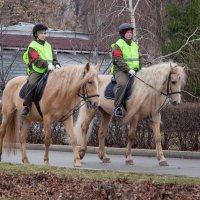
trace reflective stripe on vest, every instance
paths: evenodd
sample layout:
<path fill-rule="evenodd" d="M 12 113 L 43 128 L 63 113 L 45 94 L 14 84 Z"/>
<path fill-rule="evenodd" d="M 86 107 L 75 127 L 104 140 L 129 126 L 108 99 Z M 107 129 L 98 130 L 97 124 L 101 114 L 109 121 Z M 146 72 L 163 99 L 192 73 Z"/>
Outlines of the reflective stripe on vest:
<path fill-rule="evenodd" d="M 28 48 L 30 47 L 37 51 L 37 52 L 39 55 L 39 57 L 43 60 L 47 61 L 48 64 L 52 63 L 53 60 L 52 49 L 51 45 L 46 41 L 45 41 L 44 45 L 42 45 L 35 41 L 32 41 L 29 46 Z M 32 65 L 32 69 L 37 72 L 40 73 L 44 73 L 46 71 L 47 67 L 45 68 L 39 68 L 33 64 Z"/>
<path fill-rule="evenodd" d="M 133 41 L 132 42 L 130 46 L 122 39 L 119 39 L 116 43 L 120 48 L 122 52 L 122 57 L 125 61 L 131 70 L 132 69 L 139 71 L 138 70 L 140 69 L 139 64 L 139 48 L 137 44 Z M 111 72 L 112 75 L 114 70 L 114 65 L 112 65 Z M 112 48 L 114 47 L 114 44 L 111 44 Z"/>

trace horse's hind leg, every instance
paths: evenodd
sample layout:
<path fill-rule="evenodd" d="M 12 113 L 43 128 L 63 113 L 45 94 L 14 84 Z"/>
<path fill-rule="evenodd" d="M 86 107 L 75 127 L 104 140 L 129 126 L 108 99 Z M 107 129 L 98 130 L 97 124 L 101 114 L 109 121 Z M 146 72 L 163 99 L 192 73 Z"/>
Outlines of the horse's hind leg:
<path fill-rule="evenodd" d="M 45 117 L 43 121 L 44 121 L 44 140 L 45 148 L 44 159 L 44 163 L 45 165 L 49 165 L 49 149 L 51 142 L 51 121 L 49 117 Z"/>
<path fill-rule="evenodd" d="M 21 119 L 20 130 L 20 142 L 21 146 L 22 162 L 25 163 L 29 163 L 29 162 L 26 150 L 26 146 L 27 134 L 31 124 L 31 122 L 24 118 L 25 119 Z"/>
<path fill-rule="evenodd" d="M 164 156 L 161 144 L 161 138 L 160 127 L 161 117 L 159 113 L 158 114 L 154 114 L 152 118 L 153 122 L 152 126 L 154 134 L 156 146 L 157 156 L 158 161 L 159 159 L 159 165 L 162 166 L 168 166 L 168 164 Z"/>
<path fill-rule="evenodd" d="M 3 142 L 4 136 L 5 138 L 7 124 L 9 123 L 8 115 L 3 115 L 2 123 L 0 127 L 0 160 L 1 162 L 2 150 L 3 146 Z"/>
<path fill-rule="evenodd" d="M 64 123 L 65 128 L 67 133 L 69 134 L 71 141 L 72 147 L 73 145 L 74 159 L 74 166 L 77 167 L 81 167 L 80 157 L 78 151 L 77 142 L 77 138 L 74 132 L 73 123 L 73 118 L 72 116 L 68 118 Z"/>
<path fill-rule="evenodd" d="M 81 145 L 79 151 L 79 155 L 81 160 L 85 155 L 85 153 L 87 149 L 87 134 L 89 127 L 90 124 L 96 112 L 96 110 L 90 111 L 92 110 L 86 110 L 86 112 L 87 116 L 84 117 L 86 117 L 84 121 L 81 124 L 82 140 Z"/>
<path fill-rule="evenodd" d="M 126 159 L 126 163 L 127 165 L 131 165 L 134 164 L 133 161 L 131 152 L 132 146 L 135 143 L 136 139 L 136 130 L 138 121 L 139 120 L 135 118 L 130 122 L 130 126 L 128 136 L 128 143 L 126 149 L 125 155 Z"/>
<path fill-rule="evenodd" d="M 99 154 L 98 152 L 99 157 L 104 163 L 108 163 L 112 161 L 109 160 L 111 159 L 107 157 L 105 149 L 105 140 L 107 133 L 108 125 L 110 121 L 111 116 L 107 113 L 101 109 L 100 112 L 101 110 L 101 121 L 98 134 L 99 142 Z"/>

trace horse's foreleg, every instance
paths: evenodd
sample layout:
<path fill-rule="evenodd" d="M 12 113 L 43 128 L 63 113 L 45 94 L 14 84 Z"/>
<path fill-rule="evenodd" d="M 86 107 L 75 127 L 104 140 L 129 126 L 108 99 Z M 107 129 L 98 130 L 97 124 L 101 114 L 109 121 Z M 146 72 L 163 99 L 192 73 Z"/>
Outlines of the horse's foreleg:
<path fill-rule="evenodd" d="M 71 141 L 72 147 L 73 145 L 74 159 L 74 166 L 77 167 L 81 167 L 80 157 L 78 151 L 77 142 L 77 138 L 74 132 L 73 123 L 73 118 L 71 117 L 67 119 L 64 123 L 65 128 L 67 133 L 69 134 Z"/>
<path fill-rule="evenodd" d="M 44 159 L 44 163 L 45 165 L 49 165 L 49 149 L 51 142 L 51 122 L 49 118 L 48 120 L 47 116 L 45 119 L 44 117 L 44 140 L 45 148 Z"/>
<path fill-rule="evenodd" d="M 152 126 L 154 134 L 156 146 L 157 156 L 158 161 L 159 159 L 159 165 L 162 166 L 168 166 L 168 164 L 164 156 L 161 143 L 161 138 L 160 127 L 161 117 L 159 113 L 158 114 L 154 114 L 152 118 L 153 119 L 153 123 Z"/>
<path fill-rule="evenodd" d="M 101 121 L 98 134 L 99 144 L 99 154 L 98 152 L 99 157 L 104 163 L 108 163 L 112 161 L 109 160 L 111 159 L 107 157 L 105 149 L 105 137 L 106 139 L 108 125 L 110 121 L 111 116 L 101 109 Z"/>
<path fill-rule="evenodd" d="M 24 119 L 20 122 L 22 123 L 20 129 L 20 142 L 21 146 L 22 162 L 25 163 L 29 163 L 29 162 L 26 150 L 26 149 L 27 133 L 30 127 L 31 122 L 25 119 Z"/>
<path fill-rule="evenodd" d="M 79 151 L 79 155 L 81 160 L 85 155 L 85 153 L 87 149 L 87 134 L 89 127 L 90 124 L 96 112 L 96 110 L 92 111 L 89 110 L 85 113 L 87 113 L 85 120 L 85 121 L 82 122 L 81 125 L 82 140 L 81 145 Z"/>
<path fill-rule="evenodd" d="M 131 165 L 134 164 L 133 161 L 131 152 L 132 146 L 135 143 L 136 139 L 136 130 L 138 121 L 139 120 L 135 118 L 130 122 L 130 126 L 128 136 L 128 143 L 126 149 L 125 155 L 126 159 L 126 163 L 127 165 Z"/>

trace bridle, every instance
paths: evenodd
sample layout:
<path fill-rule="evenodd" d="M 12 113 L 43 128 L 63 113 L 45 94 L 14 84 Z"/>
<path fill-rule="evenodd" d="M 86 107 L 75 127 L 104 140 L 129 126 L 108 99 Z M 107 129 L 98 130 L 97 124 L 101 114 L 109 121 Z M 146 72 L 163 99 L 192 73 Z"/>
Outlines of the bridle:
<path fill-rule="evenodd" d="M 98 97 L 100 96 L 99 94 L 89 95 L 88 96 L 88 92 L 87 89 L 86 84 L 82 84 L 84 85 L 80 88 L 78 93 L 77 94 L 81 99 L 69 112 L 62 117 L 61 117 L 59 121 L 62 122 L 63 122 L 76 112 L 85 104 L 87 104 L 87 107 L 90 107 L 91 103 L 90 99 L 94 97 Z M 84 102 L 82 105 L 81 103 L 84 101 Z"/>
<path fill-rule="evenodd" d="M 89 98 L 90 99 L 94 97 L 99 97 L 100 95 L 99 94 L 89 95 L 88 96 L 88 92 L 87 89 L 86 84 L 82 84 L 84 85 L 79 89 L 79 91 L 77 95 L 83 99 L 83 100 L 87 102 Z M 82 94 L 81 92 L 82 90 Z"/>
<path fill-rule="evenodd" d="M 161 92 L 161 95 L 163 95 L 169 98 L 171 98 L 171 95 L 179 93 L 181 93 L 181 91 L 178 91 L 172 92 L 172 86 L 171 77 L 172 73 L 171 71 L 168 77 L 167 84 L 167 93 Z"/>

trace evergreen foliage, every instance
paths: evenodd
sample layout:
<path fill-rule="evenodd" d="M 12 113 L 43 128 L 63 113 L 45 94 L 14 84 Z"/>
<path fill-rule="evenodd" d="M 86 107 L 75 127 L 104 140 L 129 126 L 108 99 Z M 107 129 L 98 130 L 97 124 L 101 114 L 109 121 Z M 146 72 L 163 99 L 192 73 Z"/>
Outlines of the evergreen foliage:
<path fill-rule="evenodd" d="M 186 63 L 190 69 L 186 89 L 187 90 L 195 95 L 200 96 L 200 0 L 192 0 L 187 3 L 183 5 L 181 5 L 173 1 L 166 6 L 166 10 L 167 16 L 166 21 L 166 25 L 163 30 L 163 37 L 164 43 L 162 47 L 162 51 L 163 55 L 166 55 L 175 52 L 177 52 L 169 57 L 176 62 Z M 196 100 L 194 99 L 187 99 L 190 100 Z"/>

